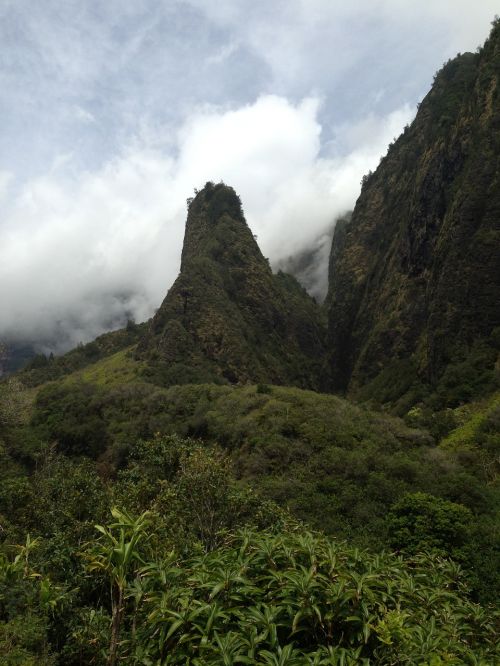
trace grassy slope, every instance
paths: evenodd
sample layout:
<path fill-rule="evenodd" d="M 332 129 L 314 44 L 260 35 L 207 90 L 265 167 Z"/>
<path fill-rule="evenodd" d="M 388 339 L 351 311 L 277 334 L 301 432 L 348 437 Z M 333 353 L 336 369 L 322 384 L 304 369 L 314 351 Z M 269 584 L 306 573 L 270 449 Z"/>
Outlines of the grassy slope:
<path fill-rule="evenodd" d="M 497 392 L 487 398 L 478 402 L 465 405 L 454 410 L 454 412 L 459 424 L 452 432 L 441 441 L 440 446 L 446 449 L 455 450 L 462 448 L 474 450 L 478 450 L 484 441 L 487 434 L 494 434 L 494 430 L 498 433 L 498 427 L 500 423 L 500 392 Z"/>
<path fill-rule="evenodd" d="M 124 352 L 123 357 L 117 357 L 123 359 L 123 365 L 133 365 L 125 359 L 125 352 L 132 350 L 146 329 L 149 322 L 138 324 L 129 323 L 126 328 L 113 331 L 103 334 L 91 342 L 84 345 L 80 345 L 61 356 L 47 358 L 43 355 L 39 355 L 32 359 L 18 375 L 20 381 L 27 386 L 32 387 L 40 386 L 50 381 L 54 381 L 82 370 L 89 366 L 98 365 L 100 361 L 106 361 L 111 357 L 119 352 Z"/>
<path fill-rule="evenodd" d="M 81 381 L 93 383 L 99 386 L 112 387 L 130 383 L 138 380 L 144 364 L 134 359 L 132 353 L 134 348 L 133 345 L 104 358 L 98 362 L 90 364 L 79 370 L 65 377 L 64 382 L 76 382 Z"/>

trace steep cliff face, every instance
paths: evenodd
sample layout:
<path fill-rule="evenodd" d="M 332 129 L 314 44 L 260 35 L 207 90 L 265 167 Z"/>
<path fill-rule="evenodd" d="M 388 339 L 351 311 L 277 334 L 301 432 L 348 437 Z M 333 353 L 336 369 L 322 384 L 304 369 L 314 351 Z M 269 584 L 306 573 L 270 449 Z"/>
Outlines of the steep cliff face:
<path fill-rule="evenodd" d="M 451 361 L 467 354 L 478 341 L 487 339 L 500 323 L 500 28 L 498 21 L 483 49 L 478 54 L 464 54 L 449 62 L 437 75 L 433 87 L 420 106 L 415 120 L 389 150 L 376 172 L 367 176 L 350 222 L 339 226 L 334 235 L 330 264 L 330 286 L 327 298 L 331 371 L 335 388 L 354 392 L 399 359 L 409 359 L 421 381 L 434 384 Z"/>
<path fill-rule="evenodd" d="M 325 332 L 319 308 L 292 277 L 281 273 L 274 275 L 246 223 L 239 198 L 233 189 L 222 184 L 207 183 L 189 205 L 180 274 L 152 321 L 150 328 L 138 349 L 139 356 L 147 362 L 149 375 L 159 383 L 168 384 L 207 381 L 231 382 L 267 382 L 319 389 L 325 350 L 324 344 Z"/>

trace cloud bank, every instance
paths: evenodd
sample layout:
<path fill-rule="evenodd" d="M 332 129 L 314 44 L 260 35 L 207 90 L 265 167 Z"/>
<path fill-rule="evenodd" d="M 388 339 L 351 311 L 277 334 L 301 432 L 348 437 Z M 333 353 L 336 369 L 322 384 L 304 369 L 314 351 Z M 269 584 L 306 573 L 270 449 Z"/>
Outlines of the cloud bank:
<path fill-rule="evenodd" d="M 8 173 L 0 173 L 0 204 L 2 215 L 0 231 L 0 338 L 23 337 L 59 351 L 91 339 L 103 331 L 122 325 L 129 316 L 141 321 L 151 316 L 178 273 L 186 212 L 186 198 L 208 180 L 223 181 L 233 186 L 241 196 L 248 222 L 266 256 L 276 265 L 305 247 L 324 244 L 336 217 L 352 207 L 358 194 L 361 176 L 376 166 L 387 145 L 411 119 L 413 112 L 406 106 L 383 117 L 369 116 L 359 123 L 337 127 L 337 140 L 322 147 L 322 128 L 318 119 L 321 101 L 309 96 L 296 104 L 281 96 L 267 95 L 232 111 L 208 106 L 192 114 L 168 140 L 170 150 L 151 148 L 151 141 L 133 140 L 124 151 L 93 172 L 72 169 L 73 155 L 59 155 L 46 175 L 30 180 L 16 189 Z M 158 137 L 158 146 L 167 143 Z"/>
<path fill-rule="evenodd" d="M 317 270 L 307 273 L 308 285 L 318 294 L 324 291 L 330 230 L 335 217 L 354 205 L 362 175 L 375 167 L 390 140 L 397 136 L 431 83 L 433 73 L 458 51 L 473 50 L 485 39 L 499 0 L 435 0 L 429 4 L 406 0 L 359 0 L 349 3 L 338 0 L 174 0 L 43 0 L 3 0 L 0 4 L 0 116 L 0 338 L 21 336 L 61 350 L 123 323 L 128 315 L 142 321 L 155 310 L 177 273 L 185 218 L 185 199 L 208 180 L 224 180 L 240 193 L 249 222 L 265 254 L 279 267 L 305 249 L 316 251 Z"/>

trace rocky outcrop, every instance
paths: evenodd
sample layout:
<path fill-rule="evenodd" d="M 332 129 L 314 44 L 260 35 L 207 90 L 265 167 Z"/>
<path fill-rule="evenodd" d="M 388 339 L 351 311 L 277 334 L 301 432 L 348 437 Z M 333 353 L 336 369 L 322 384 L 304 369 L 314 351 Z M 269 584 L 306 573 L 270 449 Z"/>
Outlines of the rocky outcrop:
<path fill-rule="evenodd" d="M 148 331 L 138 348 L 138 356 L 147 363 L 147 376 L 162 384 L 214 381 L 235 383 L 260 382 L 293 385 L 316 389 L 322 386 L 321 374 L 325 355 L 324 341 L 326 328 L 323 324 L 320 309 L 293 277 L 283 273 L 273 274 L 244 218 L 240 200 L 233 189 L 223 184 L 208 183 L 189 204 L 180 273 L 152 321 Z"/>

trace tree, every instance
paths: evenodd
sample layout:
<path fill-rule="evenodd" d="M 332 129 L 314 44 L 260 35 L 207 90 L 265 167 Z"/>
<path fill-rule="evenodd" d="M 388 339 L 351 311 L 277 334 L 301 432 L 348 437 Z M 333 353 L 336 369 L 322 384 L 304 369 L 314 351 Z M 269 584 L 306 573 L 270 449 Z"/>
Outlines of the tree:
<path fill-rule="evenodd" d="M 139 553 L 139 545 L 145 536 L 145 529 L 148 524 L 149 515 L 147 511 L 137 518 L 133 517 L 125 511 L 113 508 L 111 512 L 116 521 L 107 527 L 96 524 L 96 528 L 104 537 L 92 547 L 88 555 L 89 562 L 88 567 L 89 572 L 99 570 L 106 572 L 110 581 L 110 595 L 112 615 L 111 632 L 108 660 L 108 666 L 113 666 L 117 663 L 120 631 L 125 609 L 125 588 L 130 582 L 140 565 L 144 563 Z"/>
<path fill-rule="evenodd" d="M 228 526 L 230 516 L 233 511 L 231 499 L 231 475 L 229 458 L 222 450 L 200 446 L 195 446 L 192 450 L 187 452 L 181 457 L 179 474 L 177 484 L 177 494 L 180 500 L 187 518 L 187 522 L 192 524 L 197 535 L 207 550 L 211 550 L 219 544 L 218 534 L 223 527 Z"/>
<path fill-rule="evenodd" d="M 466 557 L 466 546 L 470 543 L 473 517 L 471 511 L 462 505 L 445 500 L 429 494 L 419 492 L 406 495 L 392 506 L 388 519 L 390 542 L 392 547 L 414 554 L 420 551 L 433 551 L 444 556 L 450 556 L 462 562 Z"/>

